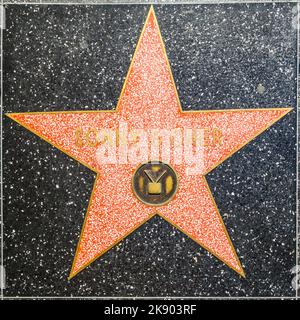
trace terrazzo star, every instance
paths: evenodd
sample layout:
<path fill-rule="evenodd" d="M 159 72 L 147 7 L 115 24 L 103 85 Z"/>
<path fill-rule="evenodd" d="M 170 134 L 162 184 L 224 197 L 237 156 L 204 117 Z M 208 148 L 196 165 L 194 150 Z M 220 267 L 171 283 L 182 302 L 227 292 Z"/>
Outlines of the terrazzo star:
<path fill-rule="evenodd" d="M 244 278 L 245 274 L 218 210 L 206 180 L 205 175 L 289 112 L 291 108 L 248 109 L 183 112 L 181 106 L 153 7 L 151 7 L 133 57 L 116 109 L 111 111 L 50 112 L 9 114 L 9 117 L 81 163 L 97 173 L 96 179 L 69 278 L 73 277 L 153 216 L 158 214 L 191 238 Z M 175 128 L 219 128 L 222 132 L 222 144 L 206 147 L 204 155 L 204 175 L 186 175 L 186 167 L 189 163 L 178 164 L 173 160 L 168 164 L 162 162 L 160 158 L 145 164 L 122 163 L 102 165 L 97 162 L 95 156 L 96 148 L 91 145 L 79 145 L 75 143 L 76 139 L 75 133 L 77 128 L 116 129 L 120 121 L 126 121 L 129 128 L 149 129 L 154 128 L 171 130 Z"/>

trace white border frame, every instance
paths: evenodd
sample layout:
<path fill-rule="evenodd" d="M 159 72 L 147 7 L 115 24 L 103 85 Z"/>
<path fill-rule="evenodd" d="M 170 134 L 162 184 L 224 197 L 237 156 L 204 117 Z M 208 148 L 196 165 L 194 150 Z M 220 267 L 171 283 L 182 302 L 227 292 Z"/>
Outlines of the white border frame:
<path fill-rule="evenodd" d="M 0 6 L 9 4 L 18 5 L 108 5 L 131 5 L 138 4 L 142 5 L 175 4 L 223 4 L 246 3 L 252 4 L 257 3 L 297 3 L 297 68 L 297 86 L 296 119 L 297 123 L 296 134 L 296 220 L 296 263 L 298 267 L 296 271 L 296 284 L 299 284 L 300 269 L 299 252 L 299 198 L 298 194 L 299 188 L 299 181 L 298 177 L 299 169 L 299 115 L 300 87 L 299 89 L 300 82 L 299 78 L 300 46 L 299 32 L 300 26 L 300 4 L 299 0 L 213 0 L 152 0 L 139 0 L 141 1 L 131 0 L 126 1 L 118 0 L 109 0 L 105 1 L 97 0 L 92 1 L 88 0 L 82 0 L 82 2 L 75 0 L 73 2 L 68 0 L 64 3 L 59 0 L 48 1 L 44 0 L 28 2 L 20 0 L 10 1 L 1 0 Z M 260 299 L 275 300 L 285 299 L 286 300 L 299 300 L 299 288 L 295 290 L 295 296 L 287 297 L 247 297 L 243 296 L 227 297 L 206 297 L 184 296 L 148 297 L 128 296 L 124 297 L 116 296 L 112 297 L 74 296 L 70 297 L 52 296 L 37 296 L 9 297 L 4 295 L 4 289 L 1 285 L 1 300 L 29 300 L 33 299 L 50 300 L 138 300 L 149 300 L 180 299 L 184 300 L 188 299 L 195 300 L 256 300 Z M 3 168 L 2 164 L 3 154 L 3 138 L 2 134 L 3 114 L 3 29 L 0 25 L 0 88 L 1 92 L 0 101 L 0 175 L 0 197 L 1 201 L 0 205 L 1 213 L 1 266 L 4 266 L 4 242 L 3 197 Z M 4 268 L 1 268 L 0 283 L 4 283 Z M 4 14 L 1 10 L 0 14 Z M 0 24 L 2 21 L 0 16 L 0 18 Z"/>

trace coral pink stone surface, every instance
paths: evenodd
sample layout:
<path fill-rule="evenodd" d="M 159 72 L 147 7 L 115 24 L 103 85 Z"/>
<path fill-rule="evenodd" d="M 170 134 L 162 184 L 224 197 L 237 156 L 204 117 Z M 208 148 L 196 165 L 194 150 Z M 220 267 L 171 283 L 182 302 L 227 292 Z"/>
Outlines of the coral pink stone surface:
<path fill-rule="evenodd" d="M 243 269 L 213 199 L 204 175 L 215 167 L 287 113 L 290 109 L 262 109 L 186 112 L 182 111 L 167 60 L 154 11 L 151 9 L 148 16 L 121 95 L 116 112 L 67 112 L 11 114 L 10 117 L 28 129 L 96 172 L 97 176 L 79 243 L 76 252 L 70 277 L 75 275 L 154 215 L 158 214 L 178 228 L 238 273 L 244 275 Z M 97 130 L 106 129 L 117 129 L 120 122 L 127 123 L 128 131 L 136 129 L 145 129 L 206 128 L 210 130 L 217 128 L 222 132 L 222 143 L 205 147 L 203 154 L 203 171 L 199 174 L 187 174 L 188 161 L 178 164 L 171 156 L 170 164 L 178 174 L 179 186 L 175 196 L 168 204 L 158 207 L 152 207 L 143 203 L 136 198 L 132 190 L 131 183 L 133 174 L 140 162 L 105 164 L 98 163 L 96 154 L 97 146 L 88 144 L 80 145 L 76 142 L 76 132 L 79 128 L 84 131 L 92 128 Z"/>

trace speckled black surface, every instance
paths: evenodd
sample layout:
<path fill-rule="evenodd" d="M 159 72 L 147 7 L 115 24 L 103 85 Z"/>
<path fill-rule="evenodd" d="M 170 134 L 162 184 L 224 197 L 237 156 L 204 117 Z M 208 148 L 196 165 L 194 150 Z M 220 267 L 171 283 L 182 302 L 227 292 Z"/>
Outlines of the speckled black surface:
<path fill-rule="evenodd" d="M 295 208 L 296 112 L 293 111 L 208 175 L 208 181 L 232 240 L 247 274 L 246 279 L 242 279 L 233 271 L 159 217 L 155 217 L 69 282 L 67 279 L 91 192 L 94 176 L 92 172 L 14 122 L 4 116 L 4 195 L 5 239 L 4 256 L 7 278 L 6 296 L 257 296 L 294 296 L 291 268 L 295 265 Z M 42 6 L 6 5 L 6 29 L 4 33 L 4 112 L 17 112 L 59 110 L 109 109 L 115 106 L 139 35 L 149 7 L 140 5 L 130 6 Z M 205 109 L 271 107 L 296 107 L 296 30 L 292 24 L 295 15 L 294 4 L 236 4 L 224 5 L 155 6 L 156 12 L 183 108 Z M 265 88 L 264 94 L 256 92 L 259 85 Z"/>

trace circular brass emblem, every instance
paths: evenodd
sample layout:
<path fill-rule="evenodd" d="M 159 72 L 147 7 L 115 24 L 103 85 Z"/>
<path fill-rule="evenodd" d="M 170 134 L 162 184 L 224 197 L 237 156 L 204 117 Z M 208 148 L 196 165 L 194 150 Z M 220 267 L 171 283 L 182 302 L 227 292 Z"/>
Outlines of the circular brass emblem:
<path fill-rule="evenodd" d="M 158 161 L 152 161 L 147 163 L 140 165 L 135 172 L 132 181 L 133 191 L 139 200 L 146 204 L 154 206 L 159 206 L 165 204 L 171 200 L 175 194 L 177 190 L 178 183 L 178 179 L 176 174 L 172 167 L 162 162 Z"/>

